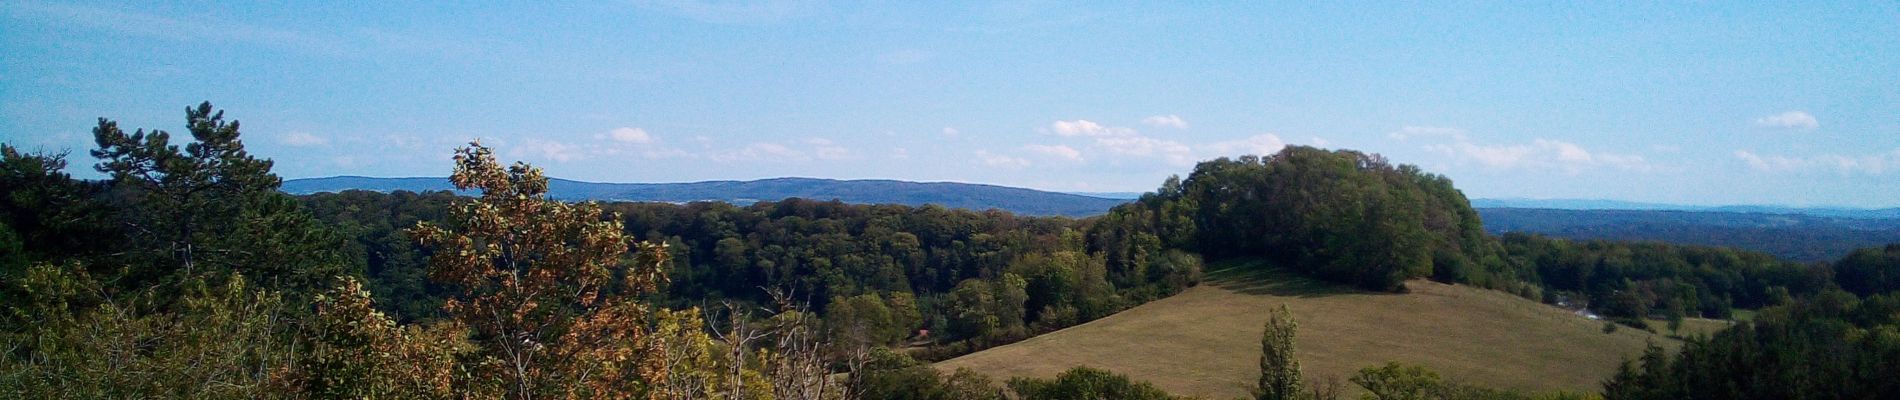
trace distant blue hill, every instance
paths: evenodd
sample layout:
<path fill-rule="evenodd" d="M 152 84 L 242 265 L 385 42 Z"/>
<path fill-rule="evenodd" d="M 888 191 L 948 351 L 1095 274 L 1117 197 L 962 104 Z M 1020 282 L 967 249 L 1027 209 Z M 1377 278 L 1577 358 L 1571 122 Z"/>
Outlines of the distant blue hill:
<path fill-rule="evenodd" d="M 1126 200 L 991 185 L 943 182 L 915 182 L 891 180 L 842 180 L 807 178 L 777 178 L 749 181 L 712 181 L 681 183 L 601 183 L 556 179 L 550 180 L 550 197 L 563 200 L 684 202 L 701 201 L 722 201 L 737 204 L 779 200 L 793 197 L 817 200 L 833 200 L 861 204 L 900 204 L 916 206 L 928 204 L 977 210 L 998 209 L 1024 215 L 1081 217 L 1101 214 Z M 403 190 L 416 192 L 454 190 L 446 178 L 385 178 L 350 176 L 286 180 L 282 187 L 283 191 L 292 194 L 364 190 L 385 192 Z"/>
<path fill-rule="evenodd" d="M 1628 210 L 1651 211 L 1681 211 L 1804 215 L 1822 217 L 1868 219 L 1900 219 L 1900 208 L 1866 209 L 1831 207 L 1795 207 L 1744 205 L 1724 206 L 1698 206 L 1606 200 L 1580 199 L 1472 199 L 1473 208 L 1505 208 L 1571 210 Z"/>
<path fill-rule="evenodd" d="M 1147 192 L 1067 192 L 1065 193 L 1084 196 L 1110 199 L 1133 200 L 1138 199 Z"/>
<path fill-rule="evenodd" d="M 1496 234 L 1515 232 L 1540 234 L 1575 239 L 1591 239 L 1657 241 L 1684 244 L 1733 247 L 1764 252 L 1792 261 L 1833 261 L 1858 248 L 1875 247 L 1900 242 L 1900 218 L 1869 218 L 1885 210 L 1858 210 L 1855 217 L 1803 214 L 1815 210 L 1767 207 L 1738 209 L 1768 209 L 1776 212 L 1734 212 L 1709 209 L 1691 211 L 1679 210 L 1589 210 L 1537 208 L 1481 207 L 1476 209 L 1487 231 Z"/>

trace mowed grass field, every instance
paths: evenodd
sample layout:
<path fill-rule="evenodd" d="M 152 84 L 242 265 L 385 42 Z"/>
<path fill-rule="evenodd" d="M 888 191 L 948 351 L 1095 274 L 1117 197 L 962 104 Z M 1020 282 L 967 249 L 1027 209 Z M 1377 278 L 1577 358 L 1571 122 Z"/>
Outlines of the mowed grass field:
<path fill-rule="evenodd" d="M 1017 376 L 1049 378 L 1076 365 L 1102 368 L 1151 382 L 1172 393 L 1217 398 L 1243 397 L 1257 377 L 1260 337 L 1268 311 L 1285 304 L 1299 322 L 1295 349 L 1308 381 L 1335 378 L 1353 394 L 1360 390 L 1345 379 L 1361 368 L 1393 361 L 1426 366 L 1451 379 L 1487 386 L 1529 390 L 1596 391 L 1624 359 L 1638 357 L 1651 340 L 1673 351 L 1680 342 L 1626 326 L 1606 335 L 1601 322 L 1501 292 L 1420 280 L 1408 283 L 1411 294 L 1366 293 L 1278 271 L 1260 272 L 1258 262 L 1212 265 L 1208 282 L 1173 296 L 1088 323 L 938 363 L 945 372 L 965 367 L 1001 380 Z"/>

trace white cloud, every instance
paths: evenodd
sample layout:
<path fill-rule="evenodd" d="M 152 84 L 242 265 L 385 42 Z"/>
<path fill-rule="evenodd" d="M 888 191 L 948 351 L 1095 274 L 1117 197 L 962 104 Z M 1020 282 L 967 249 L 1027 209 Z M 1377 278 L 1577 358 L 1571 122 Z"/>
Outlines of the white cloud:
<path fill-rule="evenodd" d="M 978 150 L 973 153 L 978 161 L 985 165 L 992 167 L 1017 169 L 1030 166 L 1031 162 L 1022 158 L 992 153 L 985 150 Z"/>
<path fill-rule="evenodd" d="M 285 144 L 290 146 L 299 147 L 320 146 L 329 144 L 329 139 L 304 132 L 292 132 L 284 137 L 281 141 Z"/>
<path fill-rule="evenodd" d="M 1857 156 L 1834 154 L 1825 154 L 1808 157 L 1794 157 L 1773 155 L 1769 156 L 1762 156 L 1746 150 L 1739 150 L 1734 153 L 1735 157 L 1741 160 L 1756 171 L 1776 173 L 1799 172 L 1815 170 L 1831 170 L 1842 175 L 1853 175 L 1857 174 L 1873 176 L 1883 175 L 1890 172 L 1900 172 L 1900 147 L 1888 152 Z"/>
<path fill-rule="evenodd" d="M 811 154 L 819 159 L 830 160 L 838 160 L 850 157 L 850 150 L 842 146 L 838 145 L 833 141 L 829 139 L 820 137 L 811 137 L 803 140 L 804 143 L 811 147 Z"/>
<path fill-rule="evenodd" d="M 1520 165 L 1534 150 L 1528 146 L 1522 145 L 1478 145 L 1468 142 L 1456 142 L 1458 143 L 1426 146 L 1426 149 L 1435 151 L 1448 155 L 1468 159 L 1489 167 L 1500 168 L 1511 168 Z"/>
<path fill-rule="evenodd" d="M 1044 155 L 1052 158 L 1076 162 L 1082 162 L 1084 159 L 1080 151 L 1065 145 L 1042 145 L 1033 144 L 1022 147 L 1026 150 Z"/>
<path fill-rule="evenodd" d="M 1067 137 L 1088 136 L 1092 137 L 1109 136 L 1125 136 L 1132 135 L 1136 132 L 1130 128 L 1104 126 L 1092 121 L 1087 120 L 1059 121 L 1052 123 L 1051 128 L 1055 134 Z"/>
<path fill-rule="evenodd" d="M 1577 144 L 1558 140 L 1537 139 L 1528 144 L 1481 144 L 1472 142 L 1460 132 L 1440 130 L 1435 132 L 1439 137 L 1452 137 L 1452 142 L 1428 145 L 1423 148 L 1466 162 L 1473 162 L 1492 169 L 1535 169 L 1558 170 L 1571 174 L 1576 174 L 1590 168 L 1605 167 L 1634 172 L 1649 172 L 1656 168 L 1641 155 L 1591 151 Z"/>
<path fill-rule="evenodd" d="M 1275 134 L 1262 134 L 1238 140 L 1213 143 L 1201 147 L 1202 158 L 1212 158 L 1224 156 L 1249 155 L 1270 155 L 1278 152 L 1286 146 L 1285 142 Z"/>
<path fill-rule="evenodd" d="M 511 153 L 516 157 L 531 156 L 553 161 L 564 162 L 586 158 L 579 147 L 555 141 L 530 138 L 522 141 Z"/>
<path fill-rule="evenodd" d="M 1144 124 L 1157 127 L 1169 127 L 1177 129 L 1189 129 L 1189 124 L 1179 116 L 1170 114 L 1171 115 L 1162 115 L 1152 116 L 1145 118 L 1141 121 Z"/>
<path fill-rule="evenodd" d="M 1456 128 L 1411 126 L 1405 126 L 1399 130 L 1388 133 L 1388 137 L 1399 140 L 1406 140 L 1412 138 L 1449 138 L 1454 140 L 1463 141 L 1468 140 L 1464 130 Z"/>
<path fill-rule="evenodd" d="M 739 150 L 727 155 L 726 160 L 754 160 L 777 161 L 792 161 L 809 159 L 809 156 L 790 147 L 775 143 L 763 142 L 754 142 Z"/>
<path fill-rule="evenodd" d="M 907 149 L 902 147 L 893 147 L 888 154 L 888 157 L 892 159 L 900 159 L 898 160 L 907 159 L 910 157 Z"/>
<path fill-rule="evenodd" d="M 626 143 L 644 144 L 653 142 L 655 138 L 642 128 L 628 127 L 622 127 L 611 130 L 609 135 L 614 141 Z"/>
<path fill-rule="evenodd" d="M 1163 157 L 1178 164 L 1192 162 L 1192 151 L 1189 146 L 1175 141 L 1151 138 L 1143 136 L 1118 136 L 1116 137 L 1101 137 L 1096 139 L 1097 145 L 1117 155 L 1136 156 L 1156 156 Z"/>
<path fill-rule="evenodd" d="M 954 138 L 960 136 L 960 131 L 954 128 L 950 127 L 944 127 L 941 131 L 943 135 L 947 137 Z"/>
<path fill-rule="evenodd" d="M 1320 147 L 1325 147 L 1330 145 L 1330 141 L 1316 136 L 1310 139 L 1309 141 L 1313 146 Z"/>
<path fill-rule="evenodd" d="M 827 160 L 838 160 L 850 157 L 850 151 L 844 147 L 828 145 L 826 146 L 818 146 L 813 149 L 813 153 L 817 158 Z"/>
<path fill-rule="evenodd" d="M 1819 125 L 1818 120 L 1812 115 L 1804 111 L 1795 110 L 1797 111 L 1789 111 L 1774 115 L 1762 117 L 1755 120 L 1755 124 L 1763 127 L 1789 129 L 1816 129 Z"/>

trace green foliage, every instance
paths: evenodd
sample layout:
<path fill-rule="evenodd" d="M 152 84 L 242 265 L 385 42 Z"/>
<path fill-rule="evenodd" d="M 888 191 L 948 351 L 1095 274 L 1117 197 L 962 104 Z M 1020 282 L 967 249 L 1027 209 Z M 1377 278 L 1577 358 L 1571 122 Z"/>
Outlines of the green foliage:
<path fill-rule="evenodd" d="M 487 148 L 474 143 L 457 151 L 455 171 L 450 180 L 461 190 L 481 190 L 481 197 L 459 203 L 451 211 L 449 224 L 420 223 L 409 233 L 434 250 L 430 263 L 430 278 L 461 291 L 444 306 L 451 319 L 472 331 L 473 356 L 483 360 L 477 373 L 501 382 L 510 398 L 560 397 L 629 398 L 645 393 L 645 383 L 665 377 L 667 367 L 654 351 L 647 327 L 649 308 L 636 300 L 657 289 L 668 261 L 666 249 L 657 243 L 637 243 L 638 251 L 629 256 L 632 244 L 617 218 L 603 220 L 600 208 L 592 203 L 570 204 L 546 198 L 548 181 L 539 169 L 519 162 L 504 169 Z"/>
<path fill-rule="evenodd" d="M 1534 279 L 1554 302 L 1573 307 L 1587 307 L 1620 322 L 1642 328 L 1641 319 L 1656 314 L 1676 313 L 1713 318 L 1726 318 L 1733 308 L 1756 309 L 1790 298 L 1814 295 L 1834 284 L 1830 267 L 1779 261 L 1768 255 L 1725 248 L 1671 245 L 1651 242 L 1570 241 L 1531 235 L 1507 234 L 1502 240 L 1516 275 Z"/>
<path fill-rule="evenodd" d="M 1482 400 L 1587 399 L 1588 395 L 1562 392 L 1530 394 L 1470 385 L 1444 379 L 1435 372 L 1423 367 L 1403 365 L 1395 362 L 1390 362 L 1382 366 L 1363 368 L 1349 380 L 1368 391 L 1361 397 L 1368 400 Z"/>
<path fill-rule="evenodd" d="M 1861 296 L 1869 296 L 1900 291 L 1900 242 L 1880 248 L 1869 248 L 1856 250 L 1835 264 L 1836 272 L 1835 279 L 1843 289 Z"/>
<path fill-rule="evenodd" d="M 1895 398 L 1900 395 L 1900 383 L 1893 378 L 1900 375 L 1900 295 L 1884 294 L 1861 300 L 1846 292 L 1831 291 L 1762 311 L 1753 322 L 1741 324 L 1706 338 L 1692 338 L 1673 356 L 1653 346 L 1640 360 L 1625 364 L 1616 375 L 1604 383 L 1603 396 L 1609 399 L 1778 399 L 1823 398 L 1856 399 Z"/>
<path fill-rule="evenodd" d="M 1254 397 L 1258 400 L 1285 400 L 1301 398 L 1303 388 L 1302 375 L 1298 361 L 1294 354 L 1294 339 L 1296 335 L 1297 323 L 1284 305 L 1270 314 L 1262 334 L 1261 355 L 1259 366 L 1261 375 L 1254 390 Z"/>
<path fill-rule="evenodd" d="M 1368 393 L 1363 398 L 1381 400 L 1422 400 L 1430 398 L 1442 385 L 1442 381 L 1437 373 L 1418 366 L 1404 366 L 1394 362 L 1380 367 L 1369 367 L 1362 369 L 1349 380 L 1365 389 Z"/>
<path fill-rule="evenodd" d="M 99 239 L 120 236 L 109 210 L 99 199 L 103 186 L 73 179 L 63 171 L 67 164 L 65 154 L 25 153 L 10 145 L 0 143 L 0 223 L 9 227 L 21 249 L 9 255 L 28 262 L 40 261 L 51 262 L 66 259 L 94 261 L 124 244 L 119 241 Z M 17 274 L 25 268 L 25 264 L 16 264 L 10 271 Z"/>
<path fill-rule="evenodd" d="M 723 203 L 603 203 L 603 210 L 621 214 L 626 233 L 668 244 L 674 259 L 667 269 L 668 282 L 656 300 L 673 307 L 727 301 L 771 307 L 776 300 L 768 293 L 787 293 L 825 314 L 830 325 L 851 324 L 830 315 L 839 300 L 858 300 L 846 308 L 859 309 L 870 294 L 895 307 L 902 297 L 915 317 L 893 318 L 887 327 L 878 322 L 874 342 L 891 343 L 928 328 L 935 358 L 952 355 L 1105 316 L 1133 304 L 1175 293 L 1200 281 L 1201 258 L 1191 252 L 1161 248 L 1157 237 L 1127 241 L 1106 233 L 1112 224 L 1056 218 L 1023 218 L 995 211 L 982 213 L 931 206 L 858 205 L 790 199 L 741 207 Z M 450 290 L 422 279 L 427 249 L 411 249 L 411 239 L 399 228 L 421 222 L 442 223 L 454 197 L 444 191 L 426 194 L 353 192 L 304 196 L 305 205 L 356 239 L 345 250 L 365 261 L 366 285 L 379 301 L 378 306 L 402 322 L 432 319 Z M 955 309 L 954 289 L 973 278 L 991 286 L 990 297 L 1004 295 L 1001 302 L 983 301 L 966 292 L 961 300 L 986 303 L 984 307 Z M 1023 280 L 1022 312 L 1015 312 L 1014 291 L 994 289 L 1011 273 Z M 997 316 L 994 327 L 974 321 Z"/>
<path fill-rule="evenodd" d="M 829 337 L 844 344 L 867 347 L 881 345 L 890 345 L 908 337 L 910 333 L 909 327 L 916 326 L 918 322 L 913 304 L 907 313 L 894 307 L 897 299 L 888 302 L 874 292 L 846 298 L 836 297 L 830 303 L 830 309 L 825 315 L 825 324 L 828 329 Z"/>
<path fill-rule="evenodd" d="M 1176 399 L 1177 398 L 1145 382 L 1133 381 L 1126 376 L 1103 370 L 1085 367 L 1076 367 L 1060 374 L 1054 380 L 1044 380 L 1025 378 L 1015 378 L 1008 381 L 1008 386 L 1024 400 L 1081 400 L 1114 399 L 1141 400 L 1145 399 L 1160 400 Z"/>
<path fill-rule="evenodd" d="M 947 376 L 943 375 L 929 365 L 916 361 L 905 355 L 882 348 L 873 351 L 865 364 L 853 379 L 853 387 L 858 398 L 869 399 L 914 400 L 1001 400 L 1005 398 L 1003 391 L 985 376 L 966 369 L 960 369 Z"/>
<path fill-rule="evenodd" d="M 111 176 L 112 203 L 132 243 L 138 244 L 116 261 L 131 265 L 124 276 L 113 280 L 124 286 L 140 287 L 151 282 L 184 282 L 202 274 L 241 272 L 268 287 L 285 289 L 296 295 L 311 292 L 332 277 L 348 273 L 344 259 L 335 251 L 343 242 L 277 190 L 282 181 L 269 171 L 273 162 L 250 156 L 239 139 L 239 122 L 223 120 L 223 114 L 205 103 L 185 110 L 191 139 L 183 148 L 171 143 L 171 134 L 160 130 L 125 133 L 112 121 L 102 118 L 92 132 L 98 147 L 90 153 L 100 160 L 94 169 Z"/>
<path fill-rule="evenodd" d="M 244 279 L 233 276 L 220 283 L 188 282 L 173 299 L 162 299 L 151 291 L 116 299 L 99 298 L 104 288 L 79 268 L 37 265 L 14 282 L 29 298 L 12 313 L 29 318 L 17 332 L 0 333 L 0 348 L 9 349 L 0 363 L 0 398 L 186 398 L 229 399 L 273 397 L 281 394 L 271 383 L 272 374 L 293 364 L 281 296 L 251 288 Z"/>
<path fill-rule="evenodd" d="M 444 223 L 455 195 L 449 192 L 435 192 L 423 194 L 401 191 L 387 194 L 364 191 L 348 191 L 341 193 L 321 193 L 299 197 L 305 208 L 340 234 L 351 239 L 341 251 L 364 266 L 365 285 L 375 298 L 380 309 L 399 322 L 418 322 L 442 317 L 440 309 L 451 292 L 449 288 L 430 282 L 427 275 L 428 251 L 418 246 L 407 230 L 420 222 Z"/>
<path fill-rule="evenodd" d="M 298 335 L 305 348 L 296 370 L 284 374 L 282 385 L 315 398 L 338 399 L 382 398 L 431 399 L 495 396 L 501 394 L 498 388 L 473 382 L 471 372 L 460 361 L 474 350 L 466 338 L 466 328 L 452 323 L 441 323 L 427 329 L 420 326 L 402 326 L 373 308 L 369 293 L 354 279 L 344 278 L 337 287 L 315 298 L 315 318 Z"/>
<path fill-rule="evenodd" d="M 1224 158 L 1200 163 L 1185 181 L 1170 180 L 1154 195 L 1115 210 L 1105 220 L 1136 220 L 1155 233 L 1191 233 L 1193 240 L 1172 244 L 1216 257 L 1262 255 L 1321 277 L 1379 291 L 1400 291 L 1405 279 L 1433 276 L 1435 264 L 1444 265 L 1446 275 L 1477 282 L 1495 279 L 1486 273 L 1497 260 L 1494 244 L 1484 235 L 1476 215 L 1462 194 L 1452 188 L 1449 180 L 1408 165 L 1392 166 L 1381 156 L 1350 151 L 1328 151 L 1295 145 L 1273 155 Z M 1143 238 L 1139 232 L 1116 235 L 1136 241 Z"/>

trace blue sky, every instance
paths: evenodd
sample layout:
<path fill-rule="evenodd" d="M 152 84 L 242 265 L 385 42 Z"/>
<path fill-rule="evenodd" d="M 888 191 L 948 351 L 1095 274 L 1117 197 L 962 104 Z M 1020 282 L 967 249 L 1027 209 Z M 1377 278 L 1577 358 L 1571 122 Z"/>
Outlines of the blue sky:
<path fill-rule="evenodd" d="M 0 4 L 0 140 L 31 149 L 71 149 L 75 174 L 92 178 L 89 128 L 102 116 L 126 126 L 182 131 L 184 107 L 207 99 L 243 123 L 247 146 L 289 178 L 339 175 L 443 176 L 454 146 L 479 137 L 504 157 L 532 162 L 554 176 L 591 181 L 664 182 L 797 176 L 979 182 L 1064 191 L 1147 191 L 1203 159 L 1310 145 L 1374 152 L 1451 177 L 1470 197 L 1593 198 L 1690 204 L 1900 206 L 1900 6 L 1890 2 L 1758 2 L 1333 4 L 1250 2 L 1205 5 L 1010 2 L 994 4 L 637 1 L 586 5 L 515 4 L 477 9 L 438 4 L 290 5 L 8 1 Z"/>

